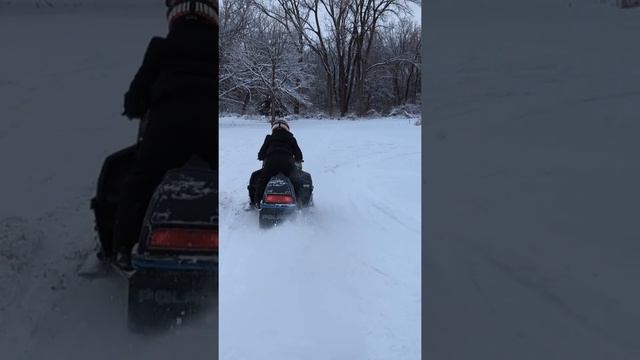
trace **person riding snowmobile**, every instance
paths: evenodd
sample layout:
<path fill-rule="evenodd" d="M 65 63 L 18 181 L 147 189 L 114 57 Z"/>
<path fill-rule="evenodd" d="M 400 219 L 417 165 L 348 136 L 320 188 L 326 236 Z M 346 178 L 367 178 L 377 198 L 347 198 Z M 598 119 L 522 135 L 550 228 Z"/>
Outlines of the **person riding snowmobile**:
<path fill-rule="evenodd" d="M 296 139 L 291 132 L 289 125 L 285 120 L 277 119 L 272 124 L 272 134 L 266 136 L 263 144 L 258 154 L 258 160 L 264 160 L 264 165 L 257 178 L 253 200 L 255 208 L 259 208 L 262 197 L 266 187 L 271 177 L 281 172 L 292 180 L 295 188 L 299 188 L 297 178 L 295 175 L 297 169 L 295 162 L 303 163 L 303 155 L 297 143 Z"/>
<path fill-rule="evenodd" d="M 182 166 L 192 155 L 196 155 L 217 170 L 218 132 L 218 7 L 218 0 L 166 0 L 169 33 L 165 38 L 157 37 L 152 38 L 145 53 L 143 62 L 124 97 L 124 115 L 131 119 L 148 119 L 142 140 L 138 144 L 135 164 L 122 185 L 121 196 L 116 216 L 112 254 L 104 254 L 107 259 L 122 267 L 129 268 L 132 248 L 136 244 L 146 209 L 155 189 L 169 169 Z"/>

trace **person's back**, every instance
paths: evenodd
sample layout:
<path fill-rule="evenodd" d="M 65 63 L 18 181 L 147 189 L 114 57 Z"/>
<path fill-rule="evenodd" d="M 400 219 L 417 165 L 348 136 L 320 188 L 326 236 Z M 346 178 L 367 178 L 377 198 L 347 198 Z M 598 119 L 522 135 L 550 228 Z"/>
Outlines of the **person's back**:
<path fill-rule="evenodd" d="M 198 22 L 175 24 L 166 39 L 155 38 L 150 45 L 157 47 L 157 64 L 159 72 L 152 89 L 151 110 L 156 109 L 180 112 L 195 107 L 210 110 L 217 107 L 218 80 L 217 75 L 218 58 L 217 33 L 213 27 L 206 23 Z M 177 107 L 178 103 L 185 106 Z"/>
<path fill-rule="evenodd" d="M 125 96 L 125 115 L 131 118 L 143 118 L 147 113 L 157 132 L 172 133 L 174 137 L 186 138 L 181 143 L 183 150 L 199 155 L 215 168 L 218 157 L 208 153 L 207 148 L 217 148 L 218 130 L 216 121 L 218 114 L 217 96 L 218 92 L 218 28 L 210 21 L 197 21 L 181 18 L 175 20 L 170 18 L 170 30 L 166 38 L 154 37 L 149 44 L 142 64 Z M 184 4 L 192 3 L 187 0 Z"/>
<path fill-rule="evenodd" d="M 291 132 L 288 123 L 283 120 L 278 120 L 273 123 L 272 130 L 272 134 L 266 136 L 263 144 L 258 154 L 258 160 L 264 160 L 264 165 L 256 182 L 255 193 L 253 199 L 255 207 L 258 207 L 269 179 L 273 176 L 280 172 L 291 179 L 296 186 L 296 179 L 291 176 L 295 169 L 294 162 L 304 162 L 302 153 L 295 138 Z"/>
<path fill-rule="evenodd" d="M 170 25 L 170 31 L 166 38 L 154 37 L 149 44 L 142 64 L 125 95 L 125 109 L 123 114 L 130 118 L 142 118 L 147 115 L 149 120 L 145 130 L 143 141 L 139 144 L 136 162 L 130 174 L 124 183 L 116 221 L 114 240 L 115 249 L 126 262 L 137 239 L 141 222 L 151 195 L 167 170 L 181 166 L 193 155 L 197 155 L 213 167 L 217 168 L 218 110 L 217 94 L 218 90 L 218 45 L 217 0 L 169 0 L 168 18 Z"/>
<path fill-rule="evenodd" d="M 258 156 L 258 160 L 263 160 L 277 156 L 283 156 L 287 158 L 293 158 L 294 161 L 302 161 L 302 154 L 295 138 L 291 132 L 283 129 L 275 129 L 272 134 L 266 136 L 263 146 L 260 150 Z"/>

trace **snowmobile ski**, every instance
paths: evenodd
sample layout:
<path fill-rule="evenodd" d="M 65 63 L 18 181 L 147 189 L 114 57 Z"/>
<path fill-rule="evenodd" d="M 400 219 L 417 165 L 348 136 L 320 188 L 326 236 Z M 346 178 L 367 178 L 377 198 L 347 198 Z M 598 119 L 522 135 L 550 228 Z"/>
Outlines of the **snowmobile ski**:
<path fill-rule="evenodd" d="M 108 261 L 97 256 L 88 256 L 86 260 L 81 264 L 77 272 L 80 277 L 92 279 L 104 278 L 108 276 L 114 271 L 127 279 L 131 278 L 135 272 L 135 269 L 124 269 L 118 266 L 113 262 Z"/>

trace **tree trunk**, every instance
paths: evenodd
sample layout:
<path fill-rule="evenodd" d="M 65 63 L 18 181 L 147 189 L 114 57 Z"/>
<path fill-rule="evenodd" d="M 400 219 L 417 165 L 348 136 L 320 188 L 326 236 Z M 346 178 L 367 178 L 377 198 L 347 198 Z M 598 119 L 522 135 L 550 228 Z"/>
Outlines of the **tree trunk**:
<path fill-rule="evenodd" d="M 334 114 L 333 100 L 334 96 L 333 87 L 332 75 L 328 72 L 327 73 L 327 82 L 326 80 L 327 88 L 327 107 L 329 115 L 331 118 Z"/>
<path fill-rule="evenodd" d="M 271 92 L 270 97 L 271 97 L 270 101 L 271 123 L 275 122 L 276 116 L 276 104 L 275 91 L 274 91 L 276 84 L 276 67 L 275 62 L 272 62 Z"/>

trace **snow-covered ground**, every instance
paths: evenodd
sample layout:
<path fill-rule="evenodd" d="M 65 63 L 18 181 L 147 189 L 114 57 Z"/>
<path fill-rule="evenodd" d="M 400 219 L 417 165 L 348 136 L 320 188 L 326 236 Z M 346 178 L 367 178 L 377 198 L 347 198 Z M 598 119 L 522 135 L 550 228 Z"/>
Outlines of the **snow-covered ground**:
<path fill-rule="evenodd" d="M 425 214 L 424 255 L 424 355 L 431 359 L 640 359 L 640 286 L 640 235 L 637 218 L 640 201 L 640 118 L 640 48 L 636 45 L 640 28 L 640 9 L 621 10 L 595 1 L 569 1 L 433 0 L 425 3 L 425 103 L 429 104 L 424 117 Z"/>
<path fill-rule="evenodd" d="M 293 359 L 420 359 L 420 240 L 421 208 L 420 160 L 421 156 L 420 127 L 414 125 L 415 120 L 400 119 L 342 120 L 298 120 L 290 124 L 305 157 L 304 167 L 313 177 L 315 206 L 312 213 L 272 229 L 259 229 L 256 212 L 242 210 L 248 199 L 246 188 L 250 173 L 258 168 L 257 152 L 270 128 L 265 121 L 223 116 L 220 127 L 220 234 L 221 238 L 220 299 L 220 355 L 225 360 Z"/>
<path fill-rule="evenodd" d="M 0 7 L 0 164 L 2 168 L 0 214 L 0 358 L 9 360 L 30 359 L 174 359 L 181 355 L 196 359 L 211 359 L 216 353 L 216 319 L 184 328 L 178 333 L 146 338 L 131 335 L 125 328 L 125 283 L 118 278 L 90 281 L 76 276 L 76 268 L 94 247 L 93 218 L 88 202 L 95 190 L 95 183 L 102 161 L 107 154 L 133 142 L 137 126 L 120 116 L 123 94 L 140 63 L 150 36 L 165 33 L 163 4 L 134 12 L 113 7 L 107 13 L 88 8 L 74 10 L 71 14 L 53 11 L 42 13 L 11 7 Z"/>

